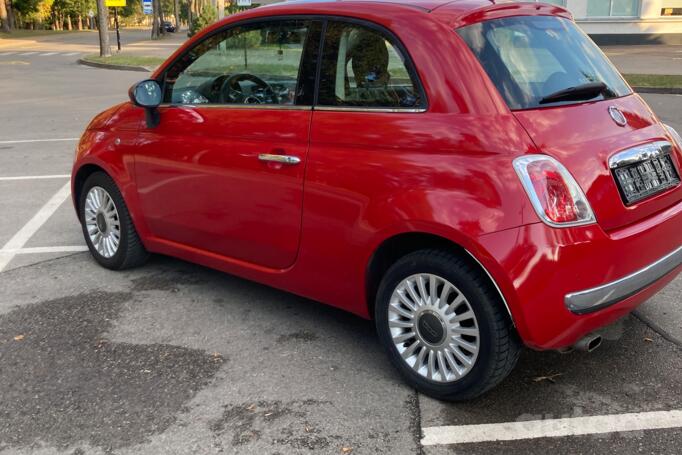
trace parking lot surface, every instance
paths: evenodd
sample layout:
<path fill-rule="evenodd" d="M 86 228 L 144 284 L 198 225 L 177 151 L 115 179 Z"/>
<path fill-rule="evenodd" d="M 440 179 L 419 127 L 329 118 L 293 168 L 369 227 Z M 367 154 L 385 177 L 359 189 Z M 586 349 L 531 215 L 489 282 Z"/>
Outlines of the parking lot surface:
<path fill-rule="evenodd" d="M 682 278 L 677 279 L 633 315 L 606 329 L 604 345 L 591 354 L 524 351 L 516 371 L 499 387 L 475 401 L 454 404 L 428 399 L 405 386 L 382 354 L 372 323 L 304 299 L 185 262 L 155 255 L 143 268 L 118 273 L 102 269 L 88 256 L 68 193 L 68 177 L 77 137 L 94 114 L 125 98 L 128 86 L 145 75 L 76 66 L 74 55 L 0 55 L 0 78 L 8 89 L 0 111 L 0 323 L 0 454 L 75 454 L 302 453 L 357 454 L 530 453 L 679 453 L 682 442 L 682 308 Z M 682 97 L 646 94 L 646 99 L 663 120 L 682 130 Z M 479 424 L 491 424 L 476 438 Z"/>

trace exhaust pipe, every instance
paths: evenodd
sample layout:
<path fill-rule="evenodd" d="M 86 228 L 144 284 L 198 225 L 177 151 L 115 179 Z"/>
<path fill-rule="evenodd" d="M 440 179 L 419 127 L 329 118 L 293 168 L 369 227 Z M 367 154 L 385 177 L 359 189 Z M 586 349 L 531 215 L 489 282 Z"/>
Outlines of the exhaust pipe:
<path fill-rule="evenodd" d="M 591 334 L 586 336 L 577 342 L 573 347 L 576 351 L 591 352 L 597 349 L 601 345 L 602 339 L 601 335 L 597 334 Z"/>

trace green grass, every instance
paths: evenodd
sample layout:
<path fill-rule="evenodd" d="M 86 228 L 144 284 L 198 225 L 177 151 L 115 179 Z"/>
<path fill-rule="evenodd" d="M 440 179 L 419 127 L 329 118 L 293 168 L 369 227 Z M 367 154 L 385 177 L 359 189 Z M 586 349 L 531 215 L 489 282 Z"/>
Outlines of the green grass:
<path fill-rule="evenodd" d="M 625 79 L 627 80 L 629 84 L 635 87 L 650 87 L 673 88 L 682 88 L 682 75 L 661 75 L 639 74 L 624 74 Z"/>
<path fill-rule="evenodd" d="M 165 61 L 165 58 L 150 56 L 144 56 L 121 54 L 115 54 L 110 57 L 104 57 L 94 54 L 85 57 L 83 60 L 98 63 L 103 63 L 115 65 L 135 66 L 150 67 L 154 67 L 158 66 Z"/>

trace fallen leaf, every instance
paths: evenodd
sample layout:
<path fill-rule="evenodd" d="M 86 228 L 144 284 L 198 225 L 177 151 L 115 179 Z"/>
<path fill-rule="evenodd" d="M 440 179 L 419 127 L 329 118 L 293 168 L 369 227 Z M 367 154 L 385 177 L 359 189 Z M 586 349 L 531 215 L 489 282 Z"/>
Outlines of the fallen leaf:
<path fill-rule="evenodd" d="M 22 334 L 20 335 L 18 335 L 14 337 L 14 340 L 17 341 L 21 341 L 23 340 L 25 336 Z"/>
<path fill-rule="evenodd" d="M 643 339 L 645 342 L 649 342 L 649 343 L 653 342 L 653 339 L 649 338 L 650 337 L 646 337 Z"/>
<path fill-rule="evenodd" d="M 349 454 L 351 453 L 353 449 L 350 447 L 343 447 L 341 450 L 341 452 L 345 454 Z"/>
<path fill-rule="evenodd" d="M 548 381 L 552 383 L 553 383 L 557 382 L 553 379 L 564 374 L 562 373 L 559 373 L 551 375 L 534 377 L 532 382 L 537 382 Z"/>
<path fill-rule="evenodd" d="M 256 404 L 251 404 L 253 405 L 248 406 L 246 409 L 250 411 L 254 411 L 256 407 Z"/>
<path fill-rule="evenodd" d="M 264 417 L 267 417 L 273 414 L 273 412 L 268 412 L 270 413 L 266 413 L 265 412 Z"/>
<path fill-rule="evenodd" d="M 304 429 L 306 433 L 309 433 L 311 430 L 312 429 L 308 426 L 304 426 L 306 427 Z"/>

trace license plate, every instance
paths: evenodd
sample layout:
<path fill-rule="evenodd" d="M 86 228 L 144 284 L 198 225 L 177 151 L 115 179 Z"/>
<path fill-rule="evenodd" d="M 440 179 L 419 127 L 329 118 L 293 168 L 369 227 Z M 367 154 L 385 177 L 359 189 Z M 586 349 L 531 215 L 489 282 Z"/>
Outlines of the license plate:
<path fill-rule="evenodd" d="M 623 201 L 626 205 L 630 205 L 680 184 L 680 178 L 672 158 L 669 152 L 659 153 L 652 157 L 637 162 L 625 164 L 613 169 Z"/>

